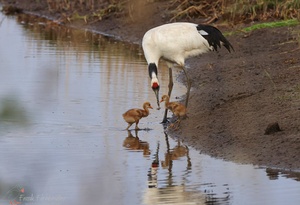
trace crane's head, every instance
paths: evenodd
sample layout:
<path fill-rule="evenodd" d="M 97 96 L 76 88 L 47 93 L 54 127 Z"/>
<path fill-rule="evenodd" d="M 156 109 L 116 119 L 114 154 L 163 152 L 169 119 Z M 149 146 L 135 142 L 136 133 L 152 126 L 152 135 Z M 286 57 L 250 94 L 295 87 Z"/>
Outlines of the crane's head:
<path fill-rule="evenodd" d="M 159 90 L 160 88 L 157 76 L 158 72 L 157 73 L 157 68 L 156 64 L 158 63 L 150 63 L 148 66 L 149 74 L 151 81 L 151 85 L 152 89 L 154 92 L 156 96 L 158 108 L 157 107 L 158 111 L 160 109 L 159 96 Z"/>
<path fill-rule="evenodd" d="M 153 91 L 154 91 L 157 101 L 158 109 L 157 107 L 158 111 L 160 109 L 159 94 L 159 90 L 160 88 L 157 78 L 155 78 L 151 80 L 151 86 Z"/>

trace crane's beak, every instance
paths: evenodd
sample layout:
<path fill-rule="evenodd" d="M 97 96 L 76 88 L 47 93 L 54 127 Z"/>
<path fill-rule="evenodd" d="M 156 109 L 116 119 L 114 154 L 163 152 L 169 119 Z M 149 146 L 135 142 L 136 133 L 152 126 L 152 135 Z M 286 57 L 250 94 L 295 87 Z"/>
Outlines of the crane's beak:
<path fill-rule="evenodd" d="M 155 94 L 157 100 L 157 104 L 158 106 L 157 110 L 160 110 L 160 106 L 159 97 L 159 87 L 155 88 L 153 88 L 153 90 Z"/>

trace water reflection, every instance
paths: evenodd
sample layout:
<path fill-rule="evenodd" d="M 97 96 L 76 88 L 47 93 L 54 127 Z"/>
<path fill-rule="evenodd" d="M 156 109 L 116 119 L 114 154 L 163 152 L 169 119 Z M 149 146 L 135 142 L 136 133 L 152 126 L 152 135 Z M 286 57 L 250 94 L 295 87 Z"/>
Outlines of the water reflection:
<path fill-rule="evenodd" d="M 189 154 L 189 150 L 187 146 L 181 145 L 181 143 L 179 139 L 177 140 L 177 144 L 174 148 L 170 148 L 169 139 L 168 135 L 165 132 L 165 138 L 167 147 L 167 151 L 165 154 L 165 160 L 161 162 L 162 167 L 165 168 L 169 169 L 171 173 L 172 169 L 173 161 L 185 156 L 187 157 L 187 164 L 186 169 L 189 170 L 191 169 L 191 160 Z"/>
<path fill-rule="evenodd" d="M 123 147 L 125 147 L 127 149 L 134 151 L 142 151 L 144 156 L 149 156 L 150 154 L 149 143 L 145 141 L 140 140 L 138 136 L 138 130 L 135 130 L 135 136 L 132 135 L 132 131 L 128 130 L 128 136 L 124 139 L 123 143 Z"/>
<path fill-rule="evenodd" d="M 149 169 L 148 174 L 148 188 L 145 192 L 143 198 L 143 203 L 148 205 L 167 204 L 176 204 L 180 205 L 193 204 L 197 204 L 201 205 L 208 204 L 229 204 L 230 196 L 229 192 L 225 197 L 221 198 L 217 196 L 212 190 L 206 189 L 202 192 L 189 186 L 188 177 L 191 172 L 192 166 L 191 158 L 189 155 L 189 150 L 188 146 L 184 145 L 178 139 L 176 145 L 171 149 L 168 136 L 165 132 L 165 141 L 167 148 L 166 152 L 164 154 L 164 160 L 161 161 L 162 170 L 166 169 L 167 173 L 164 174 L 162 179 L 159 179 L 159 172 L 161 171 L 159 168 L 159 151 L 160 145 L 158 142 L 157 146 L 156 151 L 153 155 L 153 160 Z M 180 181 L 176 181 L 173 171 L 173 167 L 177 160 L 182 160 L 184 157 L 186 162 L 185 170 L 181 170 L 182 176 Z M 182 165 L 180 169 L 184 168 Z M 208 187 L 210 186 L 204 185 Z"/>
<path fill-rule="evenodd" d="M 285 176 L 284 177 L 298 181 L 300 181 L 300 172 L 293 172 L 288 170 L 284 170 L 273 168 L 265 168 L 266 173 L 270 180 L 276 180 L 280 178 L 281 176 Z"/>
<path fill-rule="evenodd" d="M 42 39 L 48 41 L 51 45 L 58 46 L 54 48 L 62 49 L 72 49 L 72 51 L 80 50 L 87 54 L 92 55 L 94 54 L 91 52 L 86 52 L 89 50 L 99 50 L 96 48 L 101 47 L 101 49 L 114 54 L 118 53 L 120 49 L 126 48 L 123 52 L 125 58 L 129 57 L 130 58 L 139 58 L 144 60 L 142 55 L 135 55 L 134 51 L 138 51 L 138 53 L 141 53 L 141 48 L 136 45 L 123 42 L 124 43 L 118 43 L 114 40 L 108 37 L 95 33 L 85 30 L 75 29 L 68 27 L 63 26 L 47 19 L 43 18 L 38 18 L 34 16 L 26 14 L 19 14 L 17 17 L 17 21 L 24 26 L 25 30 L 28 34 L 36 39 Z M 104 55 L 109 58 L 101 58 L 106 61 L 116 60 L 121 66 L 123 58 L 119 58 L 115 55 Z M 99 53 L 100 56 L 106 53 L 100 52 Z M 42 41 L 37 43 L 43 43 Z M 110 45 L 115 44 L 112 46 Z M 90 59 L 93 60 L 93 58 Z"/>

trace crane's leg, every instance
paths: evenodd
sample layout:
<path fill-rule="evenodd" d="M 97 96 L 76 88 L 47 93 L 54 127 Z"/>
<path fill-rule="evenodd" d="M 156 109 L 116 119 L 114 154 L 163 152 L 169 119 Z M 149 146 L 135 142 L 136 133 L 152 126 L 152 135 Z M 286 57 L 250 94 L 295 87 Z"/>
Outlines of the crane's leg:
<path fill-rule="evenodd" d="M 173 87 L 173 82 L 172 69 L 173 68 L 169 67 L 169 83 L 168 87 L 169 89 L 168 94 L 170 98 L 171 96 L 171 95 Z"/>
<path fill-rule="evenodd" d="M 171 95 L 173 87 L 173 82 L 172 69 L 173 68 L 169 67 L 169 82 L 168 89 L 169 87 L 168 94 L 170 98 L 171 96 Z M 162 123 L 166 123 L 167 121 L 167 114 L 168 110 L 166 107 L 165 111 L 164 116 Z"/>
<path fill-rule="evenodd" d="M 185 105 L 187 108 L 188 104 L 189 96 L 190 93 L 191 83 L 186 70 L 184 66 L 182 66 L 182 68 L 186 76 L 187 82 L 187 87 L 186 100 Z"/>

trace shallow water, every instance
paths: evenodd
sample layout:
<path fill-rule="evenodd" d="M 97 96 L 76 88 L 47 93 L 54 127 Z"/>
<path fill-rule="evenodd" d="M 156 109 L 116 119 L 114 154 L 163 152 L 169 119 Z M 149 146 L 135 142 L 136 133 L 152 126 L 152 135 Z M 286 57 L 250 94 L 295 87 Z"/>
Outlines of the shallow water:
<path fill-rule="evenodd" d="M 163 110 L 150 110 L 150 116 L 141 120 L 139 127 L 146 129 L 137 132 L 124 130 L 127 125 L 120 116 L 128 109 L 141 106 L 146 99 L 156 108 L 155 97 L 150 87 L 145 61 L 140 48 L 111 40 L 92 33 L 61 27 L 40 19 L 33 22 L 26 16 L 17 18 L 0 15 L 1 24 L 0 29 L 0 108 L 2 115 L 4 108 L 10 114 L 1 120 L 0 131 L 0 200 L 1 204 L 17 203 L 26 204 L 171 204 L 300 204 L 300 174 L 271 169 L 261 168 L 250 165 L 241 165 L 209 157 L 166 135 L 160 122 L 163 115 Z M 186 88 L 175 82 L 173 98 L 184 94 Z M 167 82 L 168 77 L 167 68 L 160 70 L 159 76 L 162 82 Z M 167 92 L 166 83 L 162 83 L 161 94 Z"/>

